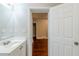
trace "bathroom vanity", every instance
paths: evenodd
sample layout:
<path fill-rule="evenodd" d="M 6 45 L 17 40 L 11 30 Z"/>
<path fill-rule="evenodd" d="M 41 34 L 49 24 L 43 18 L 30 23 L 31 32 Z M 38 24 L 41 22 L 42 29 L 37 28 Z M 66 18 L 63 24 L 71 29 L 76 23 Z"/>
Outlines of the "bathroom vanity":
<path fill-rule="evenodd" d="M 12 38 L 0 41 L 0 56 L 26 56 L 26 41 L 24 37 L 14 37 Z"/>

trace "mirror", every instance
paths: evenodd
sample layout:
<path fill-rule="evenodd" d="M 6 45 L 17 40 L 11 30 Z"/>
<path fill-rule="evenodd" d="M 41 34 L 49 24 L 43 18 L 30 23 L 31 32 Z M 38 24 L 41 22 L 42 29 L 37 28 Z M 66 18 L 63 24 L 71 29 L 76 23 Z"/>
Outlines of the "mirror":
<path fill-rule="evenodd" d="M 7 7 L 1 4 L 0 5 L 0 40 L 2 40 L 6 38 L 10 37 L 14 35 L 14 18 L 11 8 L 7 8 Z"/>

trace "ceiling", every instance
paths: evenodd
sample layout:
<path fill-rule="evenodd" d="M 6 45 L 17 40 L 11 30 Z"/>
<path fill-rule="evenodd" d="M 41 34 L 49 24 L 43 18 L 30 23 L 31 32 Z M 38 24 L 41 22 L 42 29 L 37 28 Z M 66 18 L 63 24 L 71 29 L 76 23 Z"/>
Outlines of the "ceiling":
<path fill-rule="evenodd" d="M 26 4 L 30 7 L 52 7 L 60 4 L 62 3 L 28 3 Z"/>

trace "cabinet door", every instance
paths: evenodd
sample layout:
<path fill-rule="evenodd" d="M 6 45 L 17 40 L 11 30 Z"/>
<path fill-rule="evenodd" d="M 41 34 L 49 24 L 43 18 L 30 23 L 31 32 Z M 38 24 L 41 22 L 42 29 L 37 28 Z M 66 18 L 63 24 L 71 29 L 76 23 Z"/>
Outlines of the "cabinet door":
<path fill-rule="evenodd" d="M 19 48 L 17 48 L 8 55 L 10 56 L 20 56 L 20 52 Z"/>
<path fill-rule="evenodd" d="M 20 53 L 18 54 L 21 56 L 26 56 L 26 42 L 24 42 L 24 43 L 20 45 L 19 50 Z"/>
<path fill-rule="evenodd" d="M 23 42 L 21 45 L 12 52 L 8 55 L 10 56 L 26 56 L 26 42 Z"/>

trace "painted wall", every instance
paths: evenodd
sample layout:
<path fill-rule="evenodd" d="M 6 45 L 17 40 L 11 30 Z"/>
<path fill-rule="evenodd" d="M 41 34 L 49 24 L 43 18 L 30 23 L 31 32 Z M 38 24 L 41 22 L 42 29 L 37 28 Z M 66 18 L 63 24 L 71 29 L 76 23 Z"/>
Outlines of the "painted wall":
<path fill-rule="evenodd" d="M 48 35 L 48 19 L 37 19 L 36 22 L 36 38 L 39 39 L 43 39 L 43 38 L 47 39 Z"/>
<path fill-rule="evenodd" d="M 36 33 L 37 39 L 41 39 L 43 39 L 41 38 L 47 39 L 48 35 L 48 19 L 41 19 L 43 20 L 38 20 L 37 23 L 37 27 L 36 25 L 37 29 Z"/>

